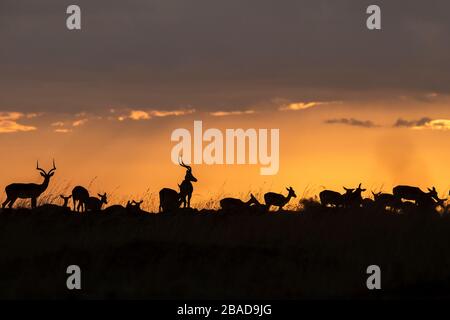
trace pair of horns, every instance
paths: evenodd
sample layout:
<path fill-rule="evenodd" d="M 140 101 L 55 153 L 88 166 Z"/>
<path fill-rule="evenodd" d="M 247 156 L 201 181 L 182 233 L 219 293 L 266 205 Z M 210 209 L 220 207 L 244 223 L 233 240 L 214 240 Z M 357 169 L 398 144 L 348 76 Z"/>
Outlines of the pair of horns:
<path fill-rule="evenodd" d="M 37 160 L 37 165 L 36 169 L 43 173 L 43 174 L 48 175 L 55 171 L 56 169 L 55 162 L 53 158 L 53 168 L 47 173 L 46 171 L 39 167 L 39 164 Z"/>

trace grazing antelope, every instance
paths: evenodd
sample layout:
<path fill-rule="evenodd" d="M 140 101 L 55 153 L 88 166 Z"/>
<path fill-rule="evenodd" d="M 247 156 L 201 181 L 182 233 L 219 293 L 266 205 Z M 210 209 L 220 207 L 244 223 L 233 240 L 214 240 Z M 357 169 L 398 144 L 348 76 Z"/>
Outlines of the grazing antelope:
<path fill-rule="evenodd" d="M 276 193 L 272 192 L 269 192 L 264 195 L 265 205 L 266 203 L 267 210 L 269 210 L 271 206 L 276 206 L 279 208 L 278 211 L 281 211 L 284 205 L 285 205 L 289 202 L 291 198 L 295 198 L 296 196 L 295 192 L 292 187 L 286 188 L 287 192 L 288 190 L 288 196 L 286 196 L 286 197 L 281 194 Z"/>
<path fill-rule="evenodd" d="M 47 188 L 49 184 L 51 178 L 54 174 L 56 167 L 53 159 L 53 168 L 47 172 L 39 167 L 39 163 L 37 162 L 36 170 L 40 171 L 40 175 L 44 178 L 43 184 L 28 183 L 30 184 L 20 183 L 14 183 L 9 185 L 4 189 L 7 195 L 7 199 L 2 203 L 2 208 L 6 208 L 7 204 L 10 209 L 17 199 L 31 199 L 31 208 L 36 208 L 37 199 Z"/>
<path fill-rule="evenodd" d="M 180 190 L 180 196 L 181 198 L 183 203 L 183 207 L 186 208 L 186 207 L 190 208 L 190 202 L 192 195 L 193 191 L 193 187 L 192 182 L 197 182 L 197 179 L 193 176 L 192 172 L 192 168 L 189 166 L 184 164 L 184 163 L 181 158 L 181 162 L 179 159 L 179 161 L 180 166 L 186 168 L 186 173 L 185 178 L 179 186 Z"/>
<path fill-rule="evenodd" d="M 366 189 L 361 188 L 361 182 L 358 187 L 355 189 L 350 189 L 343 187 L 346 192 L 343 196 L 343 201 L 345 206 L 348 207 L 361 207 L 362 203 L 363 203 L 362 192 L 366 191 Z"/>
<path fill-rule="evenodd" d="M 434 186 L 431 190 L 429 187 L 427 193 L 423 191 L 418 187 L 406 186 L 397 186 L 393 188 L 393 194 L 397 199 L 402 200 L 407 200 L 414 201 L 417 205 L 421 203 L 426 203 L 430 201 L 430 199 L 434 199 L 438 202 L 438 196 L 437 191 Z"/>
<path fill-rule="evenodd" d="M 70 198 L 71 200 L 72 196 L 73 195 L 68 196 L 60 195 L 60 198 L 62 198 L 64 202 L 62 207 L 64 208 L 68 208 L 68 203 Z"/>
<path fill-rule="evenodd" d="M 90 195 L 89 194 L 88 190 L 81 186 L 76 186 L 72 191 L 72 197 L 74 208 L 73 210 L 79 212 L 81 209 L 81 212 L 86 212 L 86 204 L 88 203 Z M 77 202 L 78 200 L 78 204 L 77 206 Z"/>
<path fill-rule="evenodd" d="M 384 193 L 381 192 L 377 193 L 372 192 L 374 199 L 376 205 L 384 210 L 388 207 L 392 210 L 399 208 L 400 208 L 401 204 L 401 201 L 396 197 L 392 194 Z"/>
<path fill-rule="evenodd" d="M 86 210 L 89 211 L 100 211 L 103 205 L 108 203 L 107 200 L 107 196 L 105 192 L 102 196 L 102 194 L 98 194 L 98 196 L 101 198 L 93 197 L 89 197 L 88 201 L 86 205 Z"/>
<path fill-rule="evenodd" d="M 239 199 L 235 198 L 225 198 L 221 200 L 220 201 L 220 205 L 223 210 L 227 211 L 231 211 L 233 210 L 237 211 L 244 210 L 248 209 L 252 204 L 259 204 L 259 203 L 252 193 L 251 195 L 250 193 L 250 198 L 249 200 L 245 202 Z"/>
<path fill-rule="evenodd" d="M 166 188 L 162 188 L 159 193 L 160 203 L 159 208 L 159 212 L 166 212 L 178 209 L 183 201 L 180 194 L 176 191 L 172 189 Z"/>
<path fill-rule="evenodd" d="M 346 189 L 346 193 L 342 194 L 338 192 L 330 190 L 323 190 L 319 195 L 320 201 L 323 206 L 327 206 L 330 205 L 336 207 L 343 206 L 344 204 L 344 197 L 348 196 L 349 194 L 353 193 L 354 189 Z"/>

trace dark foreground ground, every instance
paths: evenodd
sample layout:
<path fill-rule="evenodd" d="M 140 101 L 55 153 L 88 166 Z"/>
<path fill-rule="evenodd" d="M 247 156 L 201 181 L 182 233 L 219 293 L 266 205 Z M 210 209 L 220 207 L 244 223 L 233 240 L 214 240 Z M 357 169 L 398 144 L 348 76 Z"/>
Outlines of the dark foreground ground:
<path fill-rule="evenodd" d="M 115 212 L 83 215 L 44 208 L 33 210 L 5 210 L 0 213 L 0 298 L 77 298 L 81 299 L 114 298 L 137 299 L 238 299 L 377 298 L 430 297 L 450 297 L 450 217 L 423 218 L 359 210 L 347 211 L 312 208 L 300 213 L 274 213 L 256 216 L 181 211 L 173 215 L 130 214 Z M 80 265 L 82 272 L 82 291 L 71 292 L 66 289 L 66 267 L 73 264 Z M 380 265 L 382 274 L 382 291 L 369 292 L 366 287 L 366 267 L 373 264 Z"/>

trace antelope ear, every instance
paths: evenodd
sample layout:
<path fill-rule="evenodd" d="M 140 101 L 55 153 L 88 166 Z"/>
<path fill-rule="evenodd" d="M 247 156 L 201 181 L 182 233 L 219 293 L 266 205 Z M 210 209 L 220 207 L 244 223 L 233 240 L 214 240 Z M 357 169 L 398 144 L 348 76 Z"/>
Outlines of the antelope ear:
<path fill-rule="evenodd" d="M 367 190 L 365 189 L 361 189 L 362 192 L 363 190 L 363 192 Z"/>
<path fill-rule="evenodd" d="M 53 172 L 48 176 L 51 177 L 54 175 L 54 172 Z"/>
<path fill-rule="evenodd" d="M 45 176 L 41 171 L 40 175 L 45 178 Z"/>
<path fill-rule="evenodd" d="M 98 193 L 97 195 L 100 197 L 102 197 L 102 195 Z"/>

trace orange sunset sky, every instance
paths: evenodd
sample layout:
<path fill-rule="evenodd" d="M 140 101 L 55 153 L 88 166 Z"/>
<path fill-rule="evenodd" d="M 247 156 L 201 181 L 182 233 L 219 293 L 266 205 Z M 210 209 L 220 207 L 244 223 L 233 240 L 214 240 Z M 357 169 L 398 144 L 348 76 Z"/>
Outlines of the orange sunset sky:
<path fill-rule="evenodd" d="M 280 169 L 276 176 L 259 175 L 260 165 L 193 165 L 193 173 L 199 181 L 194 186 L 194 203 L 218 195 L 237 195 L 253 190 L 285 192 L 284 186 L 293 186 L 299 197 L 317 195 L 324 187 L 343 191 L 342 186 L 353 187 L 362 182 L 367 189 L 390 191 L 395 184 L 411 184 L 424 188 L 435 185 L 441 195 L 448 194 L 450 178 L 450 45 L 447 41 L 450 23 L 442 12 L 448 12 L 450 5 L 443 0 L 425 7 L 413 0 L 408 8 L 392 3 L 383 5 L 383 31 L 372 32 L 365 29 L 365 8 L 361 1 L 288 1 L 273 6 L 274 1 L 225 1 L 221 2 L 197 1 L 190 5 L 183 1 L 130 1 L 126 3 L 119 1 L 78 1 L 83 13 L 83 30 L 72 32 L 65 29 L 65 2 L 47 0 L 34 3 L 6 0 L 0 6 L 0 143 L 2 147 L 0 189 L 12 182 L 37 182 L 41 179 L 34 167 L 37 159 L 43 168 L 49 168 L 54 157 L 58 168 L 51 184 L 55 187 L 89 185 L 92 192 L 107 192 L 119 200 L 129 196 L 141 197 L 145 192 L 156 193 L 163 187 L 177 188 L 184 176 L 184 169 L 171 163 L 170 154 L 175 142 L 170 141 L 172 130 L 179 128 L 193 129 L 193 120 L 202 120 L 204 128 L 280 129 Z"/>

